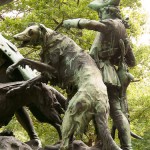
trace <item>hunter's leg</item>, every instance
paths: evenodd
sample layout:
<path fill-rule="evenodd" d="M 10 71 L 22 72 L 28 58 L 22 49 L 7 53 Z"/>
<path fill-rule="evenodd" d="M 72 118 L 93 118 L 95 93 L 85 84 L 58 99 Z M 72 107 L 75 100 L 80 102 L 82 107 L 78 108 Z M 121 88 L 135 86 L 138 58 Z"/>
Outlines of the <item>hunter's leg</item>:
<path fill-rule="evenodd" d="M 113 88 L 108 88 L 108 92 L 110 107 L 110 114 L 116 127 L 118 130 L 120 140 L 121 148 L 124 150 L 132 150 L 131 138 L 130 133 L 130 126 L 128 120 L 123 113 L 121 109 L 120 101 L 119 97 L 119 93 L 117 89 Z"/>

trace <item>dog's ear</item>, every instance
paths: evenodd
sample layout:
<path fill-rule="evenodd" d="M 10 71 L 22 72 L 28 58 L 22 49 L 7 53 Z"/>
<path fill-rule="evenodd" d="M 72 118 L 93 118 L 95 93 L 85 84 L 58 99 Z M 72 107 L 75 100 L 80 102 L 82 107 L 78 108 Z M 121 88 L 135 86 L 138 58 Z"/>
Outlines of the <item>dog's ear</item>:
<path fill-rule="evenodd" d="M 41 30 L 41 32 L 46 33 L 47 31 L 47 27 L 46 29 L 45 25 L 41 24 L 39 24 L 39 26 Z"/>

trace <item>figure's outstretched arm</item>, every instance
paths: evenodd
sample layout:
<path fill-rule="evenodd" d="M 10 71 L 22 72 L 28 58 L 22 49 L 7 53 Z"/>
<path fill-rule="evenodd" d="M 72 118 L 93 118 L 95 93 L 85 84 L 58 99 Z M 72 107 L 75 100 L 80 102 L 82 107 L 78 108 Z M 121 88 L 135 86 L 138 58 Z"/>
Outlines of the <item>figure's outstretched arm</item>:
<path fill-rule="evenodd" d="M 102 32 L 106 32 L 107 28 L 107 26 L 105 24 L 98 21 L 86 19 L 76 18 L 78 19 L 72 19 L 64 20 L 63 22 L 63 26 L 68 29 L 73 28 L 85 29 L 97 31 Z"/>

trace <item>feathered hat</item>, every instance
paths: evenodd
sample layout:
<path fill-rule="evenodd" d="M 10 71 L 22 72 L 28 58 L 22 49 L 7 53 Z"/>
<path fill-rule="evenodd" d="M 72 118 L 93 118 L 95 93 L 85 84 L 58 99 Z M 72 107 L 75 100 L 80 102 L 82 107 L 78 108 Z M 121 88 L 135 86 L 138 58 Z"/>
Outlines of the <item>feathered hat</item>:
<path fill-rule="evenodd" d="M 111 6 L 109 7 L 113 6 L 115 7 L 119 6 L 120 0 L 95 0 L 91 2 L 88 6 L 90 8 L 96 11 L 98 11 L 102 8 L 104 7 L 108 7 Z"/>

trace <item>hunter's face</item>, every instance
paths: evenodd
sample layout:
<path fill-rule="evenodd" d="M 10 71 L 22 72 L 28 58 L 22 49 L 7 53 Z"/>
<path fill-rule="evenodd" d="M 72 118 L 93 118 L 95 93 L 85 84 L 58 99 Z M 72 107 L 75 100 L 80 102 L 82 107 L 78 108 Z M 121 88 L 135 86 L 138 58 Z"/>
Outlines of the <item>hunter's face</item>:
<path fill-rule="evenodd" d="M 109 13 L 108 8 L 104 8 L 106 7 L 100 9 L 98 14 L 100 19 L 102 20 L 105 19 L 110 18 L 110 14 Z"/>

